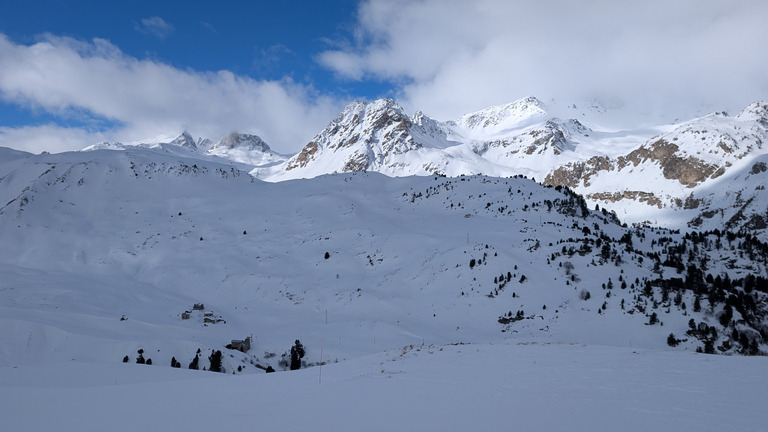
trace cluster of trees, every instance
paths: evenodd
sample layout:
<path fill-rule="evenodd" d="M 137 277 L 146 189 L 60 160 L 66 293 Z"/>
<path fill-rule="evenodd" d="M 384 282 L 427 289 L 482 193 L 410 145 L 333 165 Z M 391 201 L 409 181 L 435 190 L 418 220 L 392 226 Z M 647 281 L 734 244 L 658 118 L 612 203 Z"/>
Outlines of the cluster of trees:
<path fill-rule="evenodd" d="M 224 372 L 222 365 L 222 352 L 217 350 L 212 350 L 211 354 L 208 358 L 210 363 L 207 370 L 215 372 Z M 188 366 L 189 369 L 195 370 L 199 370 L 200 367 L 199 363 L 201 351 L 202 350 L 198 349 L 195 356 Z M 144 351 L 142 348 L 137 351 L 138 355 L 135 362 L 138 364 L 144 364 L 151 365 L 152 362 L 151 358 L 145 359 L 143 355 Z M 171 358 L 171 367 L 176 368 L 181 368 L 181 363 L 174 357 Z M 129 363 L 129 356 L 126 355 L 123 359 L 123 363 Z"/>
<path fill-rule="evenodd" d="M 222 352 L 219 350 L 212 350 L 210 356 L 208 356 L 209 364 L 207 370 L 214 372 L 226 372 L 222 366 Z M 188 369 L 199 370 L 200 366 L 199 364 L 201 351 L 202 350 L 198 349 L 195 356 L 188 366 Z M 173 365 L 175 358 L 172 358 L 172 363 L 172 367 L 180 367 L 180 363 L 176 361 L 176 366 Z"/>
<path fill-rule="evenodd" d="M 654 270 L 661 274 L 664 268 L 673 270 L 678 276 L 644 280 L 638 295 L 638 305 L 644 297 L 652 304 L 654 309 L 675 307 L 686 316 L 688 308 L 683 296 L 693 297 L 692 312 L 701 312 L 704 307 L 717 318 L 718 327 L 701 322 L 697 325 L 692 318 L 685 334 L 703 343 L 696 350 L 705 353 L 727 352 L 732 350 L 741 354 L 755 355 L 760 353 L 759 344 L 768 340 L 768 328 L 766 321 L 768 314 L 768 279 L 749 269 L 754 268 L 765 268 L 768 263 L 768 244 L 747 233 L 723 232 L 716 230 L 707 232 L 690 232 L 681 237 L 664 236 L 651 241 L 652 251 L 643 253 L 633 247 L 631 239 L 622 238 L 628 252 L 642 254 L 654 262 Z M 727 271 L 714 275 L 708 271 L 716 265 L 712 261 L 713 252 L 720 252 L 715 256 L 726 255 L 732 256 L 725 268 L 731 268 L 738 260 L 749 261 L 744 278 L 732 279 Z M 679 339 L 671 333 L 667 339 L 668 345 L 675 346 L 688 339 Z M 646 311 L 635 305 L 636 310 Z"/>
<path fill-rule="evenodd" d="M 487 212 L 511 214 L 510 207 L 559 213 L 573 218 L 572 229 L 580 235 L 562 241 L 562 249 L 551 254 L 547 261 L 551 264 L 560 257 L 592 256 L 591 266 L 612 264 L 624 268 L 627 263 L 635 263 L 642 271 L 652 270 L 646 277 L 634 278 L 634 282 L 619 276 L 618 281 L 609 279 L 602 287 L 605 298 L 597 313 L 605 311 L 616 287 L 626 291 L 620 295 L 621 311 L 645 314 L 648 325 L 663 325 L 664 314 L 676 309 L 683 316 L 693 313 L 707 313 L 716 319 L 704 330 L 697 328 L 680 340 L 671 333 L 667 341 L 672 346 L 691 339 L 702 342 L 701 352 L 737 352 L 747 354 L 759 353 L 760 345 L 768 341 L 768 276 L 763 269 L 768 268 L 768 244 L 748 232 L 712 231 L 681 234 L 679 230 L 641 228 L 621 230 L 616 236 L 616 226 L 626 227 L 615 214 L 597 206 L 590 212 L 584 198 L 567 187 L 554 187 L 562 196 L 541 200 L 533 198 L 530 192 L 510 185 L 507 192 L 511 201 L 484 199 L 481 203 Z M 495 276 L 488 297 L 497 297 L 512 279 L 508 273 Z M 439 186 L 428 188 L 424 194 L 413 194 L 412 199 L 425 199 L 442 191 L 454 189 L 450 179 Z M 582 282 L 574 272 L 572 263 L 566 262 L 566 286 Z M 475 270 L 487 263 L 487 256 L 469 258 L 469 268 Z M 499 317 L 499 322 L 512 323 L 519 317 L 506 313 Z M 581 289 L 579 296 L 584 301 L 591 297 L 590 290 Z M 486 193 L 468 199 L 483 199 Z M 460 177 L 461 182 L 472 179 Z M 520 202 L 521 194 L 526 203 Z"/>
<path fill-rule="evenodd" d="M 514 316 L 511 310 L 506 314 L 498 318 L 498 322 L 505 325 L 508 324 L 525 319 L 530 319 L 533 317 L 526 317 L 524 310 L 518 310 Z M 543 307 L 546 309 L 546 306 Z"/>
<path fill-rule="evenodd" d="M 715 316 L 718 326 L 710 325 L 705 329 L 688 329 L 687 336 L 703 343 L 698 349 L 702 352 L 736 352 L 744 354 L 760 354 L 760 345 L 768 340 L 768 280 L 763 269 L 768 268 L 768 244 L 748 233 L 723 231 L 693 232 L 682 235 L 677 230 L 639 228 L 623 231 L 618 239 L 608 236 L 598 225 L 579 227 L 575 221 L 572 229 L 579 229 L 584 237 L 563 239 L 562 251 L 552 253 L 548 260 L 550 264 L 561 257 L 584 256 L 598 249 L 590 265 L 622 264 L 631 261 L 641 268 L 652 262 L 653 274 L 641 280 L 637 277 L 632 284 L 620 275 L 617 284 L 610 279 L 601 285 L 608 300 L 615 286 L 630 290 L 621 298 L 621 309 L 631 314 L 637 312 L 645 314 L 649 325 L 662 325 L 661 316 L 675 308 L 684 316 L 691 312 L 698 313 L 707 308 L 706 313 Z M 576 282 L 572 262 L 559 263 L 567 275 L 566 286 Z M 690 339 L 680 339 L 671 334 L 666 341 L 671 347 Z M 582 289 L 579 296 L 583 300 L 589 299 L 589 291 Z M 625 310 L 626 295 L 632 304 Z M 649 235 L 654 235 L 649 244 L 645 237 Z M 740 274 L 739 278 L 732 278 L 733 273 Z M 606 309 L 607 299 L 601 308 Z"/>
<path fill-rule="evenodd" d="M 297 339 L 290 350 L 290 362 L 286 359 L 287 353 L 283 355 L 283 359 L 279 363 L 285 368 L 290 368 L 290 370 L 295 370 L 300 369 L 304 365 L 302 361 L 306 354 L 306 350 L 301 342 Z M 223 353 L 219 350 L 211 350 L 211 354 L 208 356 L 209 366 L 202 368 L 205 370 L 224 373 L 225 370 L 222 364 L 222 359 Z M 198 349 L 193 359 L 188 365 L 188 369 L 195 370 L 200 370 L 201 349 Z M 152 364 L 152 360 L 143 358 L 144 350 L 140 348 L 137 352 L 136 364 Z M 181 363 L 173 356 L 169 365 L 174 368 L 181 368 Z M 267 372 L 276 372 L 272 366 L 263 367 L 258 365 L 256 366 L 263 369 Z M 127 354 L 123 359 L 123 363 L 128 363 L 130 360 Z M 238 367 L 238 371 L 242 371 L 242 367 Z"/>
<path fill-rule="evenodd" d="M 136 359 L 136 363 L 139 364 L 143 364 L 152 365 L 152 360 L 151 358 L 145 359 L 143 355 L 144 351 L 143 349 L 139 349 L 137 352 L 138 355 Z M 129 361 L 129 356 L 127 355 L 122 359 L 123 363 L 128 363 Z"/>

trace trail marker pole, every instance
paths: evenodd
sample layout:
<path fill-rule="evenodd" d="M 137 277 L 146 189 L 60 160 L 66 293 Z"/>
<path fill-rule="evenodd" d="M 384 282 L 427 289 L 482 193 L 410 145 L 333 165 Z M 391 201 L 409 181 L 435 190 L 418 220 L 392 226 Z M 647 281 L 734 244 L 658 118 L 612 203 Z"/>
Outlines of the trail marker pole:
<path fill-rule="evenodd" d="M 321 384 L 322 377 L 323 353 L 323 339 L 321 339 L 321 352 L 319 370 L 319 384 Z"/>

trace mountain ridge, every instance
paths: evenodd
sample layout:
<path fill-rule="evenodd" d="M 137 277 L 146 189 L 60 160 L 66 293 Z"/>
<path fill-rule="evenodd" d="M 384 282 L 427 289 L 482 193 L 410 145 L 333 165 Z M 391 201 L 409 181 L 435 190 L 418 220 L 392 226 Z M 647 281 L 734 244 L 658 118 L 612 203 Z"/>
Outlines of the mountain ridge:
<path fill-rule="evenodd" d="M 566 186 L 585 196 L 591 207 L 597 206 L 616 211 L 627 223 L 664 226 L 685 229 L 715 229 L 727 222 L 730 229 L 752 229 L 768 224 L 768 196 L 760 186 L 760 168 L 768 148 L 762 144 L 768 140 L 768 106 L 761 102 L 751 103 L 735 116 L 720 112 L 673 124 L 634 130 L 617 130 L 601 127 L 599 123 L 605 109 L 578 110 L 574 104 L 565 108 L 529 97 L 469 113 L 452 121 L 437 121 L 418 111 L 410 116 L 392 99 L 352 102 L 295 155 L 283 155 L 275 152 L 257 135 L 232 133 L 217 140 L 198 138 L 196 142 L 187 131 L 132 143 L 101 143 L 85 149 L 121 149 L 138 146 L 168 153 L 235 163 L 239 169 L 247 169 L 254 178 L 274 182 L 346 172 L 379 172 L 391 177 L 436 175 L 453 177 L 480 174 L 501 177 L 524 175 L 551 186 Z M 722 183 L 721 179 L 735 179 L 730 183 Z"/>

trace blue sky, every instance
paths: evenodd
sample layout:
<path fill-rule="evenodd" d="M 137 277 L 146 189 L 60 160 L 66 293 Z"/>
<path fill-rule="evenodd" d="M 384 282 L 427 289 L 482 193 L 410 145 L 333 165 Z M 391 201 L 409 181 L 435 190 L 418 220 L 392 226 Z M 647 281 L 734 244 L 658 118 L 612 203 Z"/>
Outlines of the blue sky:
<path fill-rule="evenodd" d="M 125 2 L 83 1 L 48 1 L 33 0 L 25 2 L 11 2 L 4 6 L 4 12 L 0 18 L 0 30 L 15 42 L 29 44 L 36 42 L 41 34 L 46 33 L 86 40 L 97 38 L 107 39 L 128 55 L 138 58 L 148 57 L 181 68 L 190 68 L 201 71 L 226 69 L 235 73 L 269 79 L 279 79 L 287 75 L 299 81 L 305 81 L 332 90 L 334 86 L 328 72 L 312 61 L 313 56 L 329 47 L 330 41 L 346 39 L 354 28 L 356 2 L 352 0 L 328 2 L 308 1 L 186 1 L 182 2 L 136 1 Z"/>
<path fill-rule="evenodd" d="M 311 1 L 129 2 L 31 0 L 24 2 L 6 2 L 0 15 L 0 145 L 38 152 L 76 149 L 104 140 L 132 141 L 186 129 L 194 135 L 216 138 L 232 131 L 255 133 L 284 154 L 297 151 L 351 100 L 392 97 L 410 113 L 420 110 L 439 120 L 453 119 L 464 113 L 532 95 L 545 99 L 620 107 L 640 117 L 680 117 L 708 111 L 737 111 L 752 101 L 768 99 L 768 58 L 763 53 L 768 34 L 768 4 L 762 0 L 611 1 L 607 0 L 572 1 L 420 0 Z"/>
<path fill-rule="evenodd" d="M 334 72 L 317 64 L 313 59 L 317 54 L 350 37 L 353 31 L 358 2 L 352 0 L 329 2 L 305 1 L 196 1 L 174 2 L 142 1 L 120 2 L 88 1 L 34 1 L 14 2 L 4 5 L 4 13 L 0 15 L 0 32 L 16 44 L 33 45 L 49 34 L 87 42 L 97 38 L 108 40 L 127 56 L 163 63 L 182 70 L 209 71 L 227 70 L 239 75 L 261 80 L 291 80 L 321 94 L 342 98 L 373 98 L 390 93 L 389 87 L 379 80 L 368 82 L 335 79 Z M 41 107 L 4 99 L 0 103 L 0 126 L 19 127 L 38 124 L 54 124 L 96 130 L 107 130 L 121 123 L 117 120 L 73 107 L 75 113 L 61 116 Z"/>

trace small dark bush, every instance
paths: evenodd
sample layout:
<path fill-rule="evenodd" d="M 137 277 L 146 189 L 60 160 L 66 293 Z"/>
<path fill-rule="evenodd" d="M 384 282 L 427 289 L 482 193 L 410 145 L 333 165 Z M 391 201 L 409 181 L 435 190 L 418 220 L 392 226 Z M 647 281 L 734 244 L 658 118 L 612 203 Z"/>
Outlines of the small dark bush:
<path fill-rule="evenodd" d="M 680 340 L 676 339 L 673 333 L 670 333 L 667 339 L 667 343 L 670 347 L 674 347 L 678 345 L 680 342 Z"/>

